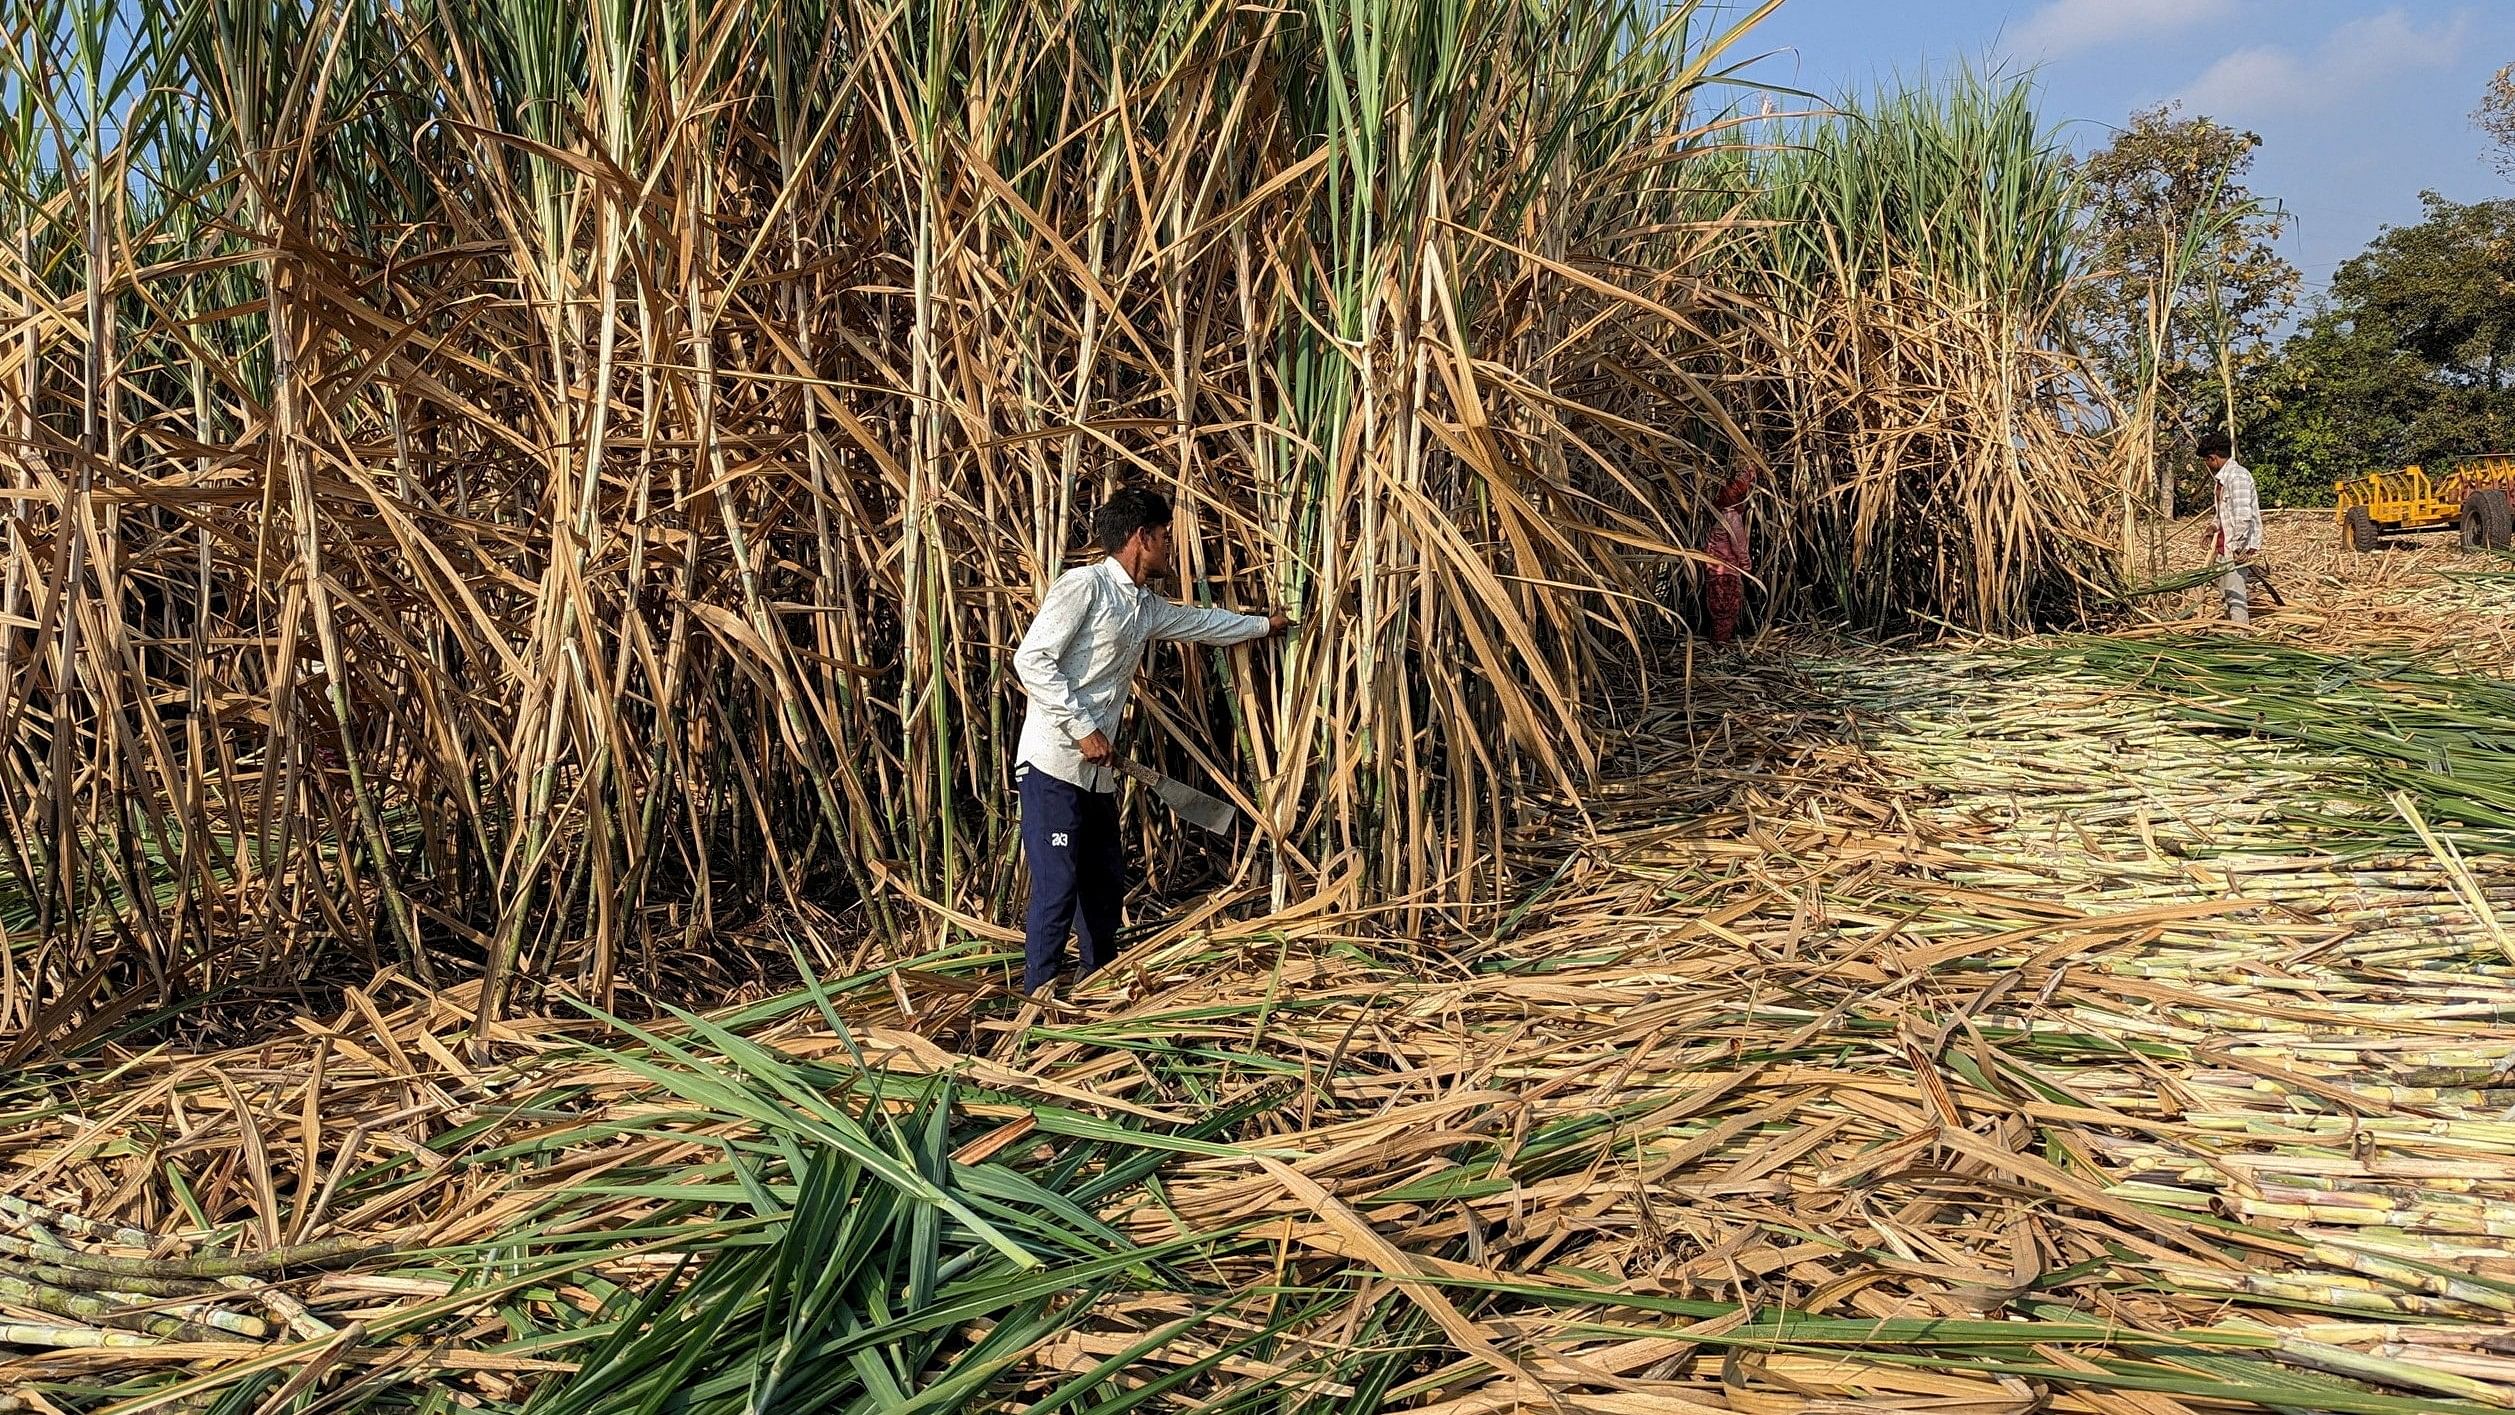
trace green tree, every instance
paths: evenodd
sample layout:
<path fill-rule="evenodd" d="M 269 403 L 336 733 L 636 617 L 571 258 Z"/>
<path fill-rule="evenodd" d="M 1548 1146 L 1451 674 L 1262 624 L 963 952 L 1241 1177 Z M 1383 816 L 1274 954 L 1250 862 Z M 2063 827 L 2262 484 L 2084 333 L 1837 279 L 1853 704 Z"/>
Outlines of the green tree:
<path fill-rule="evenodd" d="M 2136 415 L 2144 404 L 2158 467 L 2158 499 L 2167 500 L 2173 475 L 2192 461 L 2184 452 L 2197 434 L 2233 422 L 2233 389 L 2275 354 L 2274 335 L 2295 304 L 2300 273 L 2274 249 L 2288 217 L 2249 191 L 2244 180 L 2262 140 L 2257 136 L 2168 105 L 2139 112 L 2114 140 L 2081 163 L 2095 275 L 2084 286 L 2079 327 L 2090 351 Z"/>
<path fill-rule="evenodd" d="M 2333 299 L 2387 333 L 2403 351 L 2416 355 L 2450 383 L 2503 393 L 2515 368 L 2515 200 L 2456 204 L 2431 191 L 2421 196 L 2425 216 L 2418 225 L 2384 230 L 2365 252 L 2340 268 L 2333 283 Z"/>
<path fill-rule="evenodd" d="M 2241 405 L 2248 434 L 2246 453 L 2266 504 L 2329 505 L 2334 483 L 2374 467 L 2413 462 L 2414 428 L 2427 409 L 2426 369 L 2418 360 L 2327 302 L 2284 344 L 2278 357 L 2254 369 L 2244 381 Z"/>
<path fill-rule="evenodd" d="M 2492 161 L 2503 175 L 2515 180 L 2515 63 L 2509 63 L 2494 75 L 2474 116 L 2474 121 L 2489 138 L 2493 146 Z"/>
<path fill-rule="evenodd" d="M 2337 272 L 2325 304 L 2281 350 L 2279 358 L 2247 380 L 2247 410 L 2266 491 L 2291 500 L 2328 500 L 2331 483 L 2376 468 L 2414 463 L 2440 467 L 2476 453 L 2515 448 L 2515 199 L 2461 205 L 2427 192 L 2422 222 L 2387 230 Z"/>

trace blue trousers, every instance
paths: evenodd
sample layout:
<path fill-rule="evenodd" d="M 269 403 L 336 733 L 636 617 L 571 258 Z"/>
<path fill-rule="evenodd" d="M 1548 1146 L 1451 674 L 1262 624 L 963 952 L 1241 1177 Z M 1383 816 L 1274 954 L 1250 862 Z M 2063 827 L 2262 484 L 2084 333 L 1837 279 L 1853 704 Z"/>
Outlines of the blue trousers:
<path fill-rule="evenodd" d="M 1085 790 L 1026 765 L 1020 769 L 1020 829 L 1031 889 L 1026 918 L 1024 991 L 1034 991 L 1064 972 L 1066 940 L 1070 929 L 1079 947 L 1081 976 L 1087 976 L 1115 958 L 1124 891 L 1124 865 L 1120 844 L 1117 795 Z"/>

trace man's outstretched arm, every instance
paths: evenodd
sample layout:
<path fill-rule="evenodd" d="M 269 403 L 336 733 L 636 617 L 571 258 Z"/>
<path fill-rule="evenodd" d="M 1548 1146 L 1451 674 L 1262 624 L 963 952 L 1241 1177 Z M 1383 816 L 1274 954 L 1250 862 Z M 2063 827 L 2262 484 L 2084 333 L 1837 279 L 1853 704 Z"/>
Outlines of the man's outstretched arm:
<path fill-rule="evenodd" d="M 1190 606 L 1162 600 L 1151 617 L 1150 630 L 1155 639 L 1216 645 L 1234 645 L 1270 636 L 1291 627 L 1288 617 L 1278 610 L 1261 616 Z"/>

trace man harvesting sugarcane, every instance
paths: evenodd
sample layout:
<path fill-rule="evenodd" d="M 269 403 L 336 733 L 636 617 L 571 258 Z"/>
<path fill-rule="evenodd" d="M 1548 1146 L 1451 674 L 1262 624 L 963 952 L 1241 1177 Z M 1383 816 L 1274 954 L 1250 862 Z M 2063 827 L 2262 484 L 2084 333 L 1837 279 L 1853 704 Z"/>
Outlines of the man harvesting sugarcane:
<path fill-rule="evenodd" d="M 1106 558 L 1066 572 L 1054 582 L 1015 655 L 1016 673 L 1029 698 L 1017 760 L 1022 845 L 1032 884 L 1025 925 L 1025 992 L 1039 993 L 1063 973 L 1069 929 L 1078 942 L 1080 980 L 1114 958 L 1124 886 L 1116 791 L 1123 764 L 1113 741 L 1146 645 L 1152 639 L 1229 646 L 1283 633 L 1291 623 L 1281 610 L 1255 615 L 1176 604 L 1149 587 L 1172 573 L 1175 548 L 1171 506 L 1158 492 L 1132 487 L 1116 492 L 1096 511 L 1092 531 Z"/>
<path fill-rule="evenodd" d="M 2232 440 L 2221 432 L 2200 437 L 2195 451 L 2216 480 L 2214 556 L 2229 565 L 2220 582 L 2227 620 L 2239 625 L 2250 624 L 2250 592 L 2253 584 L 2260 583 L 2276 604 L 2282 602 L 2264 567 L 2257 562 L 2263 546 L 2264 529 L 2255 480 L 2249 470 L 2232 458 Z"/>

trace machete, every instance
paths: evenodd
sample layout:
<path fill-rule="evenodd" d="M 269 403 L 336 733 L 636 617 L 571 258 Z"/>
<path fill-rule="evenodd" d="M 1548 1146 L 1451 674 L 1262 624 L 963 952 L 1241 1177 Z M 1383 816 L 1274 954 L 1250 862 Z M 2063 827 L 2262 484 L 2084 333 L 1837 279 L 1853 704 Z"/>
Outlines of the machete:
<path fill-rule="evenodd" d="M 1183 819 L 1208 831 L 1219 834 L 1230 834 L 1239 815 L 1230 803 L 1204 793 L 1134 762 L 1119 763 L 1118 769 L 1124 775 L 1151 789 L 1160 800 Z"/>

